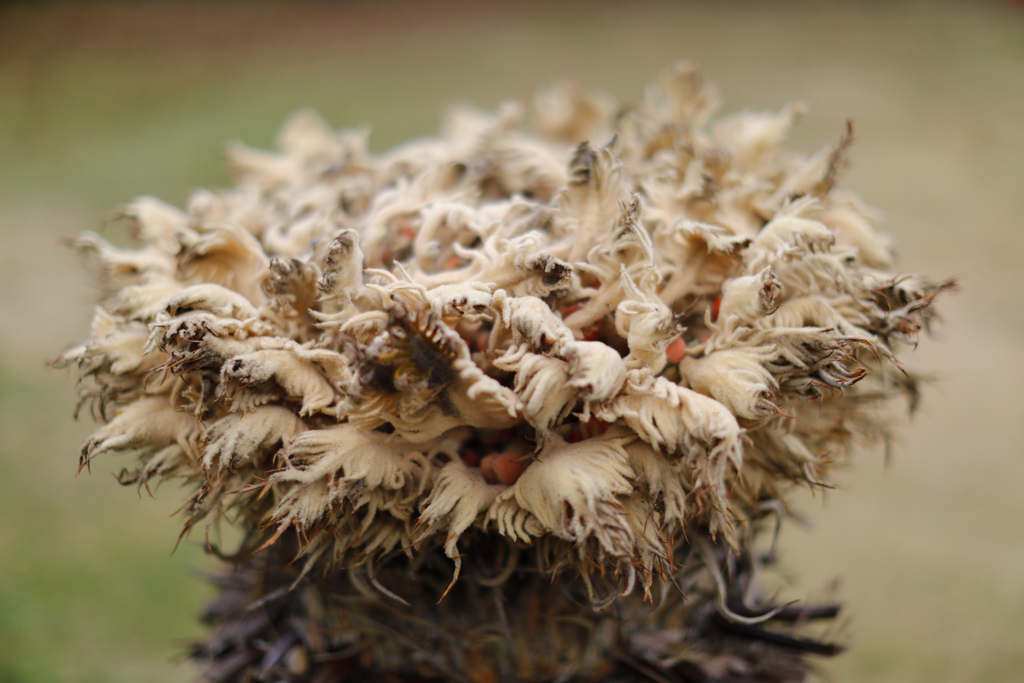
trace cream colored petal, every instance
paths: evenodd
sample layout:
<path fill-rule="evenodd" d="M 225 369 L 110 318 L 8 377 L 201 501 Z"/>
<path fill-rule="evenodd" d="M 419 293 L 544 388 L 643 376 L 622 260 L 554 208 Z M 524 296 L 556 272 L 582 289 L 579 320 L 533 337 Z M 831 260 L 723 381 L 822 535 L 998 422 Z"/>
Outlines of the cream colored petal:
<path fill-rule="evenodd" d="M 424 507 L 420 519 L 420 523 L 426 525 L 428 534 L 440 525 L 446 525 L 447 538 L 445 544 L 446 555 L 452 559 L 458 555 L 457 542 L 460 536 L 489 508 L 496 498 L 506 487 L 502 485 L 490 485 L 484 479 L 478 468 L 468 468 L 461 459 L 455 458 L 441 469 L 430 495 L 423 502 Z"/>
<path fill-rule="evenodd" d="M 258 312 L 255 306 L 243 295 L 226 287 L 211 283 L 205 283 L 190 286 L 184 289 L 169 299 L 166 306 L 166 311 L 170 316 L 175 317 L 187 312 L 195 310 L 207 311 L 221 317 L 227 317 L 243 320 L 256 317 Z"/>
<path fill-rule="evenodd" d="M 569 445 L 553 435 L 546 443 L 545 447 L 514 485 L 498 496 L 488 515 L 488 519 L 507 518 L 511 513 L 504 509 L 512 499 L 547 531 L 562 539 L 581 544 L 593 537 L 609 555 L 620 557 L 631 555 L 633 547 L 632 533 L 617 497 L 632 493 L 631 473 L 621 438 L 596 437 Z M 505 529 L 522 529 L 530 530 L 529 526 L 505 523 Z"/>
<path fill-rule="evenodd" d="M 286 442 L 307 427 L 295 413 L 281 406 L 270 405 L 257 408 L 245 413 L 231 413 L 212 424 L 205 435 L 206 445 L 203 452 L 202 467 L 208 471 L 216 467 L 223 471 L 227 471 L 256 458 L 262 451 L 278 442 Z"/>
<path fill-rule="evenodd" d="M 750 324 L 775 312 L 781 303 L 781 288 L 771 266 L 767 266 L 757 274 L 735 278 L 726 282 L 723 287 L 719 313 L 719 320 L 726 320 L 734 315 L 741 323 Z"/>
<path fill-rule="evenodd" d="M 190 444 L 198 433 L 198 423 L 194 416 L 179 411 L 163 396 L 140 399 L 122 408 L 110 423 L 98 429 L 86 440 L 81 449 L 81 464 L 85 465 L 95 457 L 103 453 L 131 449 L 151 449 L 160 448 L 176 443 L 190 450 L 194 449 Z"/>
<path fill-rule="evenodd" d="M 777 380 L 763 365 L 767 359 L 761 349 L 731 349 L 717 351 L 698 359 L 685 357 L 679 369 L 694 391 L 714 399 L 725 406 L 735 415 L 750 421 L 760 422 L 778 413 L 774 398 L 779 389 Z"/>
<path fill-rule="evenodd" d="M 302 358 L 292 350 L 269 349 L 256 351 L 231 358 L 224 365 L 221 371 L 222 386 L 226 390 L 230 382 L 236 382 L 243 386 L 255 385 L 273 381 L 288 395 L 301 403 L 300 416 L 325 411 L 337 398 L 334 387 L 315 364 Z"/>

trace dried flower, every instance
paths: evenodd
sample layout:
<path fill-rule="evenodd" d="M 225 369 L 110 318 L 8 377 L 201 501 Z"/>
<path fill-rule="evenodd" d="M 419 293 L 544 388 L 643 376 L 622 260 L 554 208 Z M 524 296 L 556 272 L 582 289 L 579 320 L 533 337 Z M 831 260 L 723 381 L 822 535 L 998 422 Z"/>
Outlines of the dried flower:
<path fill-rule="evenodd" d="M 791 105 L 776 113 L 738 113 L 707 126 L 718 97 L 690 67 L 669 69 L 636 108 L 619 109 L 607 98 L 567 85 L 543 92 L 534 102 L 535 135 L 522 131 L 522 108 L 508 104 L 493 114 L 462 108 L 452 113 L 442 135 L 374 155 L 360 131 L 332 132 L 314 113 L 300 112 L 285 125 L 274 153 L 229 147 L 237 188 L 194 194 L 184 212 L 143 196 L 113 214 L 131 220 L 137 249 L 119 249 L 90 232 L 71 240 L 105 295 L 88 341 L 65 352 L 56 364 L 78 366 L 100 427 L 82 446 L 81 465 L 104 453 L 135 449 L 139 465 L 120 479 L 143 487 L 152 477 L 181 478 L 190 489 L 185 529 L 228 515 L 245 536 L 223 598 L 208 616 L 221 630 L 193 653 L 209 662 L 208 680 L 245 680 L 268 673 L 289 681 L 327 680 L 357 669 L 407 680 L 535 681 L 668 679 L 703 671 L 702 680 L 800 680 L 803 652 L 835 652 L 836 646 L 758 626 L 786 609 L 760 603 L 753 579 L 764 562 L 752 546 L 766 518 L 782 514 L 791 488 L 824 486 L 855 443 L 892 436 L 891 403 L 914 398 L 918 379 L 898 365 L 896 353 L 932 321 L 934 296 L 954 285 L 892 274 L 892 240 L 873 229 L 874 214 L 852 193 L 833 189 L 852 134 L 807 160 L 782 154 L 779 145 L 803 106 Z M 297 642 L 310 654 L 302 667 L 281 668 L 277 661 Z M 264 622 L 245 620 L 258 607 Z"/>

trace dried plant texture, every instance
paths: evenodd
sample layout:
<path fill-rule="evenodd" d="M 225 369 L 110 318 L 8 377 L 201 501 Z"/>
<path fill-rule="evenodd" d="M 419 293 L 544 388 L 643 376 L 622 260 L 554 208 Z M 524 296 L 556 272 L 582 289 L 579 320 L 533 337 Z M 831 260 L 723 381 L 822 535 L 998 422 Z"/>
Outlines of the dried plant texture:
<path fill-rule="evenodd" d="M 512 102 L 491 113 L 462 108 L 451 113 L 441 134 L 374 155 L 363 131 L 333 131 L 312 112 L 300 112 L 285 125 L 274 153 L 234 145 L 227 151 L 237 187 L 196 193 L 183 211 L 144 196 L 115 212 L 131 222 L 137 249 L 116 248 L 92 232 L 71 240 L 104 294 L 88 341 L 65 352 L 56 363 L 81 370 L 81 400 L 103 424 L 82 448 L 81 465 L 107 453 L 134 450 L 138 463 L 120 481 L 148 487 L 151 479 L 180 478 L 188 491 L 184 533 L 223 518 L 244 532 L 223 597 L 207 616 L 220 630 L 193 653 L 208 664 L 206 680 L 328 681 L 355 672 L 391 680 L 524 681 L 666 680 L 801 681 L 807 653 L 833 654 L 836 647 L 765 624 L 834 613 L 759 603 L 755 579 L 765 561 L 754 545 L 763 518 L 782 515 L 794 487 L 823 487 L 856 445 L 894 438 L 898 414 L 914 407 L 919 379 L 897 359 L 935 319 L 933 299 L 954 284 L 894 272 L 891 240 L 874 229 L 874 214 L 853 193 L 834 189 L 853 133 L 806 159 L 780 147 L 801 106 L 712 120 L 717 94 L 687 65 L 678 65 L 649 87 L 641 104 L 625 108 L 566 84 L 539 94 L 531 112 Z"/>

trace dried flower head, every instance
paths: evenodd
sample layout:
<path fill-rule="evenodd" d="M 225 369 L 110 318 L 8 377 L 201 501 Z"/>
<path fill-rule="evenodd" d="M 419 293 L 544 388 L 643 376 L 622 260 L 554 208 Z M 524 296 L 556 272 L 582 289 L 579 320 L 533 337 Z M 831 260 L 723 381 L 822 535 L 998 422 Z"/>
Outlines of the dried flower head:
<path fill-rule="evenodd" d="M 918 378 L 901 367 L 896 354 L 932 322 L 934 296 L 953 285 L 892 272 L 892 241 L 873 227 L 874 213 L 849 192 L 833 189 L 853 133 L 806 160 L 779 147 L 801 106 L 710 120 L 718 96 L 689 66 L 679 64 L 648 89 L 643 104 L 625 108 L 569 84 L 540 93 L 533 105 L 534 133 L 523 131 L 524 109 L 511 103 L 492 113 L 455 109 L 438 136 L 372 155 L 361 131 L 334 132 L 314 114 L 302 111 L 285 124 L 275 153 L 229 147 L 235 189 L 197 192 L 183 211 L 143 196 L 115 213 L 131 221 L 138 249 L 118 249 L 91 232 L 70 241 L 102 288 L 90 339 L 57 360 L 82 372 L 81 400 L 103 424 L 82 446 L 81 465 L 104 453 L 134 450 L 138 461 L 120 480 L 145 487 L 152 478 L 181 478 L 189 490 L 184 531 L 226 516 L 245 535 L 223 595 L 207 616 L 220 630 L 193 653 L 209 663 L 208 680 L 242 680 L 270 674 L 289 681 L 329 680 L 359 669 L 417 680 L 503 681 L 634 680 L 800 680 L 805 652 L 834 653 L 836 646 L 761 625 L 765 622 L 833 614 L 760 603 L 754 578 L 764 561 L 752 545 L 766 518 L 781 516 L 794 486 L 822 487 L 855 445 L 893 436 L 893 403 L 915 400 Z"/>

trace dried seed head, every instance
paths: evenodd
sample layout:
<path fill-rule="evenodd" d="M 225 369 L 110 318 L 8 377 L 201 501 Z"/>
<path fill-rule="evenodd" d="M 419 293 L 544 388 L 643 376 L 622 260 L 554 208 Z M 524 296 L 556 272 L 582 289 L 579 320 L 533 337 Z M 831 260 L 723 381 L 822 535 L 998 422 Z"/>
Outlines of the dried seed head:
<path fill-rule="evenodd" d="M 449 117 L 444 134 L 374 155 L 363 131 L 333 132 L 317 115 L 303 111 L 288 122 L 273 153 L 232 145 L 228 155 L 239 187 L 219 193 L 197 191 L 184 212 L 146 196 L 121 207 L 142 247 L 119 250 L 91 232 L 69 241 L 102 287 L 89 340 L 65 352 L 55 364 L 77 366 L 87 382 L 80 397 L 104 422 L 82 447 L 83 467 L 99 454 L 135 449 L 140 466 L 120 479 L 141 486 L 152 476 L 181 478 L 193 491 L 186 504 L 186 527 L 230 513 L 245 537 L 243 564 L 262 588 L 315 576 L 339 595 L 377 592 L 425 612 L 409 623 L 464 624 L 467 632 L 437 641 L 439 651 L 486 631 L 476 587 L 507 583 L 524 593 L 487 618 L 520 643 L 523 660 L 503 668 L 566 680 L 581 671 L 597 677 L 603 652 L 645 652 L 646 667 L 727 655 L 748 663 L 754 651 L 726 645 L 691 646 L 693 635 L 642 647 L 653 618 L 639 606 L 659 576 L 665 596 L 658 623 L 679 625 L 679 634 L 702 633 L 713 602 L 725 620 L 746 619 L 725 601 L 724 547 L 710 544 L 719 535 L 755 569 L 752 539 L 763 516 L 783 510 L 792 485 L 822 486 L 857 441 L 892 438 L 894 401 L 915 401 L 918 378 L 902 372 L 896 354 L 934 321 L 933 299 L 954 284 L 892 274 L 892 241 L 874 229 L 875 214 L 850 192 L 834 189 L 852 134 L 805 161 L 783 153 L 779 144 L 804 107 L 734 114 L 708 127 L 718 96 L 689 65 L 678 65 L 647 90 L 643 103 L 628 109 L 569 85 L 537 97 L 534 134 L 523 130 L 523 108 L 511 104 L 492 114 L 463 108 Z M 394 663 L 411 641 L 384 637 L 407 623 L 346 631 L 337 606 L 309 596 L 294 601 L 316 625 L 278 642 L 250 678 L 288 673 L 275 663 L 287 654 L 289 675 L 327 680 L 336 652 L 356 652 L 382 674 L 412 665 Z M 587 628 L 593 642 L 534 626 L 546 594 L 557 618 L 576 619 L 576 593 L 599 608 L 619 599 L 618 617 L 644 626 Z M 444 620 L 412 594 L 436 588 L 438 561 L 475 578 Z M 471 655 L 414 656 L 416 676 L 461 678 L 468 663 L 493 659 L 468 646 Z M 261 643 L 239 643 L 239 662 L 249 662 Z M 394 557 L 408 556 L 415 573 L 398 574 Z M 558 575 L 565 575 L 565 595 L 543 587 Z M 304 557 L 304 568 L 289 575 L 295 555 Z M 547 660 L 551 632 L 559 665 Z M 681 580 L 689 598 L 670 597 Z M 498 680 L 490 669 L 471 680 Z M 337 568 L 350 568 L 339 588 Z"/>

